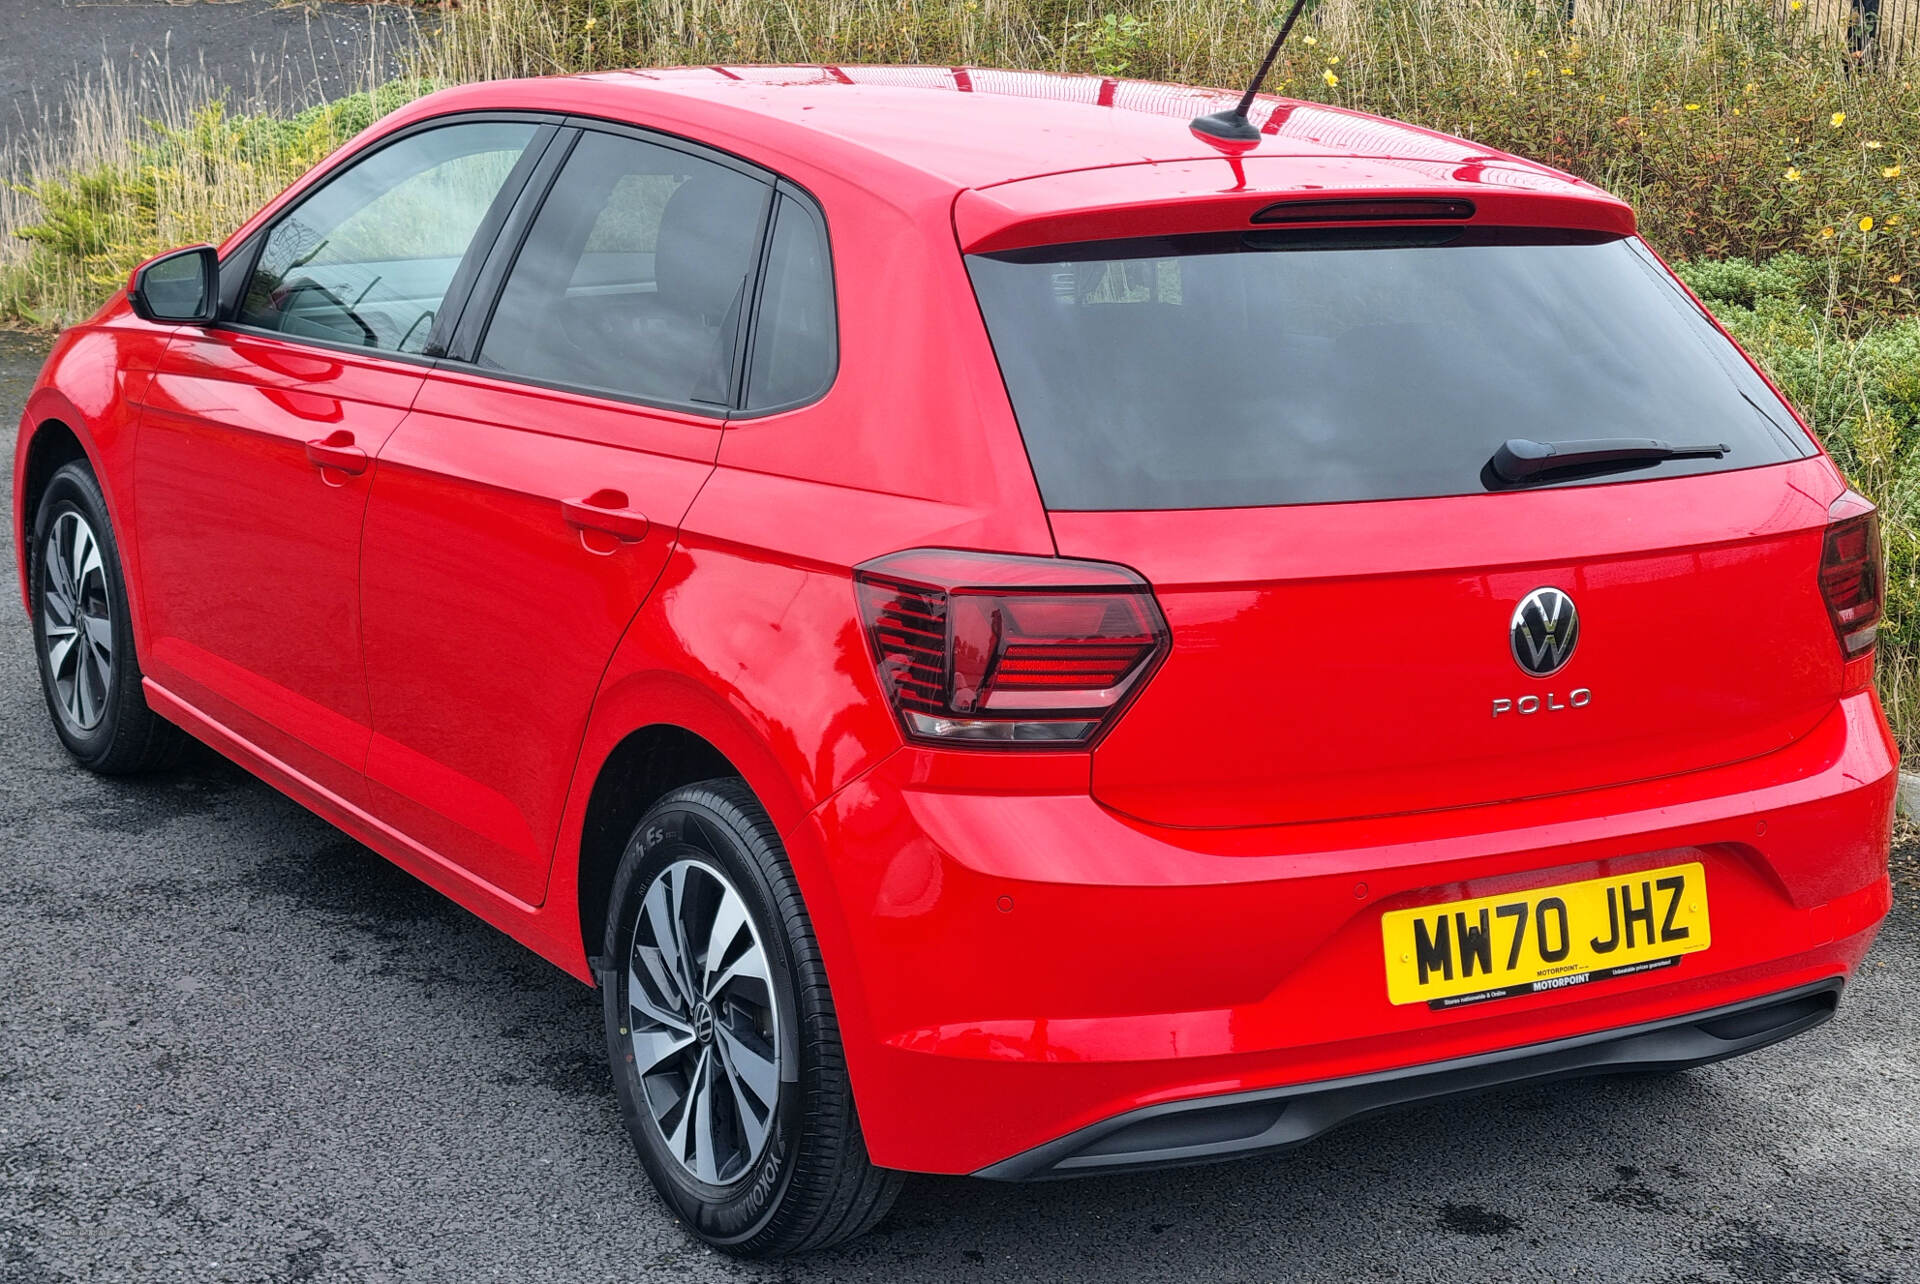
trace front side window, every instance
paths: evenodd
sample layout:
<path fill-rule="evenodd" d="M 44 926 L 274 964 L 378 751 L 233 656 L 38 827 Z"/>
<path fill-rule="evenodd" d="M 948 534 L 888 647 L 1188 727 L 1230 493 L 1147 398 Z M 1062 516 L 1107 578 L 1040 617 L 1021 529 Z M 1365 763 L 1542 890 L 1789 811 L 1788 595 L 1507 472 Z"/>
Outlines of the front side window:
<path fill-rule="evenodd" d="M 547 196 L 506 281 L 476 359 L 483 369 L 647 400 L 684 405 L 728 405 L 739 330 L 771 189 L 759 180 L 687 152 L 623 136 L 590 131 L 583 134 Z"/>
<path fill-rule="evenodd" d="M 1259 232 L 1089 244 L 968 258 L 969 270 L 1022 434 L 1049 507 L 1066 510 L 1186 509 L 1265 506 L 1486 493 L 1490 458 L 1511 437 L 1548 442 L 1628 438 L 1725 445 L 1721 457 L 1680 458 L 1554 484 L 1585 484 L 1743 468 L 1801 457 L 1811 447 L 1781 402 L 1637 240 L 1494 230 L 1422 230 Z"/>
<path fill-rule="evenodd" d="M 269 234 L 239 307 L 238 323 L 284 334 L 393 352 L 421 353 L 458 267 L 478 229 L 538 128 L 530 123 L 477 122 L 430 129 L 385 146 L 332 179 L 279 220 Z"/>

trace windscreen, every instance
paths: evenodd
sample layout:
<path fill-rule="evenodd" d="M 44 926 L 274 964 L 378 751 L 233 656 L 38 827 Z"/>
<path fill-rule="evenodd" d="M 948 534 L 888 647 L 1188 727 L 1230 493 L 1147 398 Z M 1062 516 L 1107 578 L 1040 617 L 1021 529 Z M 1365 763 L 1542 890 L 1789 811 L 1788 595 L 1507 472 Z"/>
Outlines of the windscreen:
<path fill-rule="evenodd" d="M 1481 493 L 1501 486 L 1488 463 L 1507 438 L 1561 443 L 1605 437 L 1726 446 L 1723 456 L 1649 461 L 1547 480 L 1545 484 L 1588 484 L 1750 467 L 1801 457 L 1812 445 L 1763 381 L 1638 240 L 1567 234 L 1408 229 L 1267 231 L 1050 247 L 967 259 L 977 297 L 1047 506 L 1065 511 L 1247 507 Z"/>

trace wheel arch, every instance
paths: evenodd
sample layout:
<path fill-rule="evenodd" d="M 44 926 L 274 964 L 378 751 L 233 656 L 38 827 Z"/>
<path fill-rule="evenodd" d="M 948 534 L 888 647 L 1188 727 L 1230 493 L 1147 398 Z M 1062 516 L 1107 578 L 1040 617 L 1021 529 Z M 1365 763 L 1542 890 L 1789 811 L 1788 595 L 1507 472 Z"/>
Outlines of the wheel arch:
<path fill-rule="evenodd" d="M 98 476 L 98 470 L 77 432 L 62 419 L 50 418 L 36 425 L 25 452 L 19 520 L 21 525 L 20 539 L 30 541 L 34 515 L 49 482 L 58 469 L 75 460 L 85 460 Z"/>
<path fill-rule="evenodd" d="M 670 791 L 705 779 L 742 776 L 737 767 L 714 744 L 686 728 L 669 723 L 653 723 L 635 730 L 616 743 L 599 767 L 587 798 L 579 845 L 576 900 L 583 951 L 590 959 L 599 954 L 604 939 L 609 898 L 620 862 L 633 830 L 646 813 Z"/>
<path fill-rule="evenodd" d="M 109 519 L 114 521 L 118 535 L 117 509 L 109 495 L 102 468 L 84 419 L 71 404 L 50 389 L 42 389 L 30 402 L 22 421 L 24 437 L 16 453 L 14 534 L 22 604 L 31 611 L 30 575 L 32 563 L 33 531 L 39 503 L 54 473 L 71 461 L 87 462 L 109 503 Z"/>
<path fill-rule="evenodd" d="M 685 673 L 653 667 L 610 680 L 597 699 L 575 777 L 572 799 L 544 909 L 549 933 L 564 933 L 573 940 L 555 942 L 579 962 L 561 964 L 597 982 L 612 877 L 632 830 L 646 809 L 671 789 L 719 774 L 740 777 L 761 803 L 782 842 L 823 955 L 844 1031 L 864 1029 L 864 993 L 858 977 L 840 963 L 851 958 L 851 945 L 830 862 L 804 821 L 813 807 L 779 754 L 780 735 L 766 735 L 754 718 Z"/>
<path fill-rule="evenodd" d="M 105 500 L 116 543 L 121 549 L 123 577 L 127 579 L 137 636 L 142 622 L 128 530 L 113 474 L 112 461 L 132 437 L 110 421 L 104 427 L 55 381 L 73 365 L 81 366 L 81 382 L 97 363 L 73 358 L 73 351 L 86 348 L 87 333 L 71 330 L 56 347 L 22 414 L 15 454 L 14 503 L 14 536 L 23 605 L 30 606 L 31 535 L 37 507 L 53 474 L 67 463 L 82 459 L 88 464 Z M 80 401 L 92 404 L 89 388 L 80 390 Z"/>

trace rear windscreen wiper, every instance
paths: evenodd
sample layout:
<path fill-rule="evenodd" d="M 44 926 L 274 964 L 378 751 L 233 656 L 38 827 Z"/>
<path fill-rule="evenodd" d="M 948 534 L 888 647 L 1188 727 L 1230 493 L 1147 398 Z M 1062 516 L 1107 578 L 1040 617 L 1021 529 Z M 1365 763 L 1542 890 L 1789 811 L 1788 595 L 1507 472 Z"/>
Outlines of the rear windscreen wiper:
<path fill-rule="evenodd" d="M 1549 442 L 1518 438 L 1505 441 L 1494 453 L 1488 464 L 1494 474 L 1505 483 L 1524 483 L 1552 473 L 1573 469 L 1603 469 L 1611 465 L 1628 466 L 1676 458 L 1722 457 L 1731 449 L 1725 444 L 1676 445 L 1655 439 L 1633 438 L 1612 438 Z"/>

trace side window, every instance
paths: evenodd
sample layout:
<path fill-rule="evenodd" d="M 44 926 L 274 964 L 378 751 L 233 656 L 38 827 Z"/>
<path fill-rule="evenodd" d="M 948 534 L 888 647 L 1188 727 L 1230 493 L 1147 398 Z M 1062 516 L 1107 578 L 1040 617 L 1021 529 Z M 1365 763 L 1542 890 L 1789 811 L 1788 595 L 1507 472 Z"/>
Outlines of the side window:
<path fill-rule="evenodd" d="M 273 225 L 240 303 L 237 322 L 289 335 L 351 344 L 384 351 L 418 353 L 424 349 L 436 315 L 469 244 L 538 127 L 530 123 L 476 122 L 427 130 L 385 146 L 328 181 Z"/>
<path fill-rule="evenodd" d="M 727 405 L 739 325 L 771 188 L 759 180 L 685 152 L 621 136 L 590 131 L 583 134 L 547 196 L 507 279 L 476 359 L 483 368 L 649 400 L 680 404 Z"/>
<path fill-rule="evenodd" d="M 747 410 L 793 405 L 819 396 L 833 380 L 837 358 L 834 301 L 826 233 L 818 214 L 810 205 L 784 195 L 780 196 L 753 338 L 746 393 Z"/>

